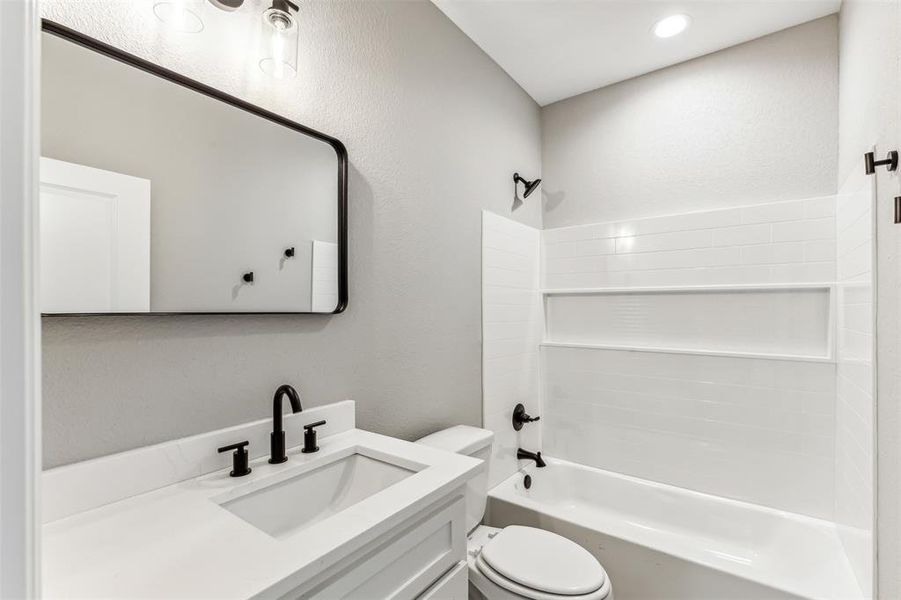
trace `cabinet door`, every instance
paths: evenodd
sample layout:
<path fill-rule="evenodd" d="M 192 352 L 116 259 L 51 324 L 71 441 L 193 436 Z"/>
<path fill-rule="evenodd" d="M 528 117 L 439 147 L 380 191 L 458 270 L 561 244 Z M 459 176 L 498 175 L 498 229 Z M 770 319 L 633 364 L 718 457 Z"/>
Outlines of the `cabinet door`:
<path fill-rule="evenodd" d="M 419 514 L 355 553 L 331 569 L 282 597 L 309 600 L 334 600 L 338 599 L 359 600 L 412 600 L 420 596 L 465 558 L 466 543 L 465 526 L 465 506 L 461 490 L 452 499 Z"/>
<path fill-rule="evenodd" d="M 461 561 L 460 563 L 422 594 L 417 600 L 468 600 L 468 569 L 466 561 Z"/>

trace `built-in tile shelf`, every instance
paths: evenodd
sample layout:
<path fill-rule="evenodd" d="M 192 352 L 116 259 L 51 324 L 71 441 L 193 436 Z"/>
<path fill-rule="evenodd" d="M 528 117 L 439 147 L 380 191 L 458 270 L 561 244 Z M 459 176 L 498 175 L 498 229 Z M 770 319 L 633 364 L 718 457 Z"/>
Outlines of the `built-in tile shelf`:
<path fill-rule="evenodd" d="M 823 363 L 835 363 L 834 357 L 828 356 L 813 356 L 763 353 L 737 352 L 712 350 L 673 348 L 666 348 L 635 346 L 612 345 L 542 341 L 540 347 L 571 348 L 593 350 L 612 350 L 632 352 L 693 355 L 700 356 L 711 356 L 788 361 Z"/>
<path fill-rule="evenodd" d="M 543 288 L 539 292 L 545 296 L 558 295 L 627 294 L 650 293 L 658 293 L 736 291 L 818 289 L 832 289 L 835 285 L 830 282 L 820 282 L 808 283 L 751 284 L 696 285 L 690 286 L 660 286 L 638 287 L 607 287 L 585 288 Z"/>
<path fill-rule="evenodd" d="M 736 284 L 700 286 L 658 286 L 654 287 L 541 289 L 545 315 L 545 330 L 541 346 L 764 359 L 789 361 L 835 363 L 835 287 L 831 282 L 816 283 Z"/>

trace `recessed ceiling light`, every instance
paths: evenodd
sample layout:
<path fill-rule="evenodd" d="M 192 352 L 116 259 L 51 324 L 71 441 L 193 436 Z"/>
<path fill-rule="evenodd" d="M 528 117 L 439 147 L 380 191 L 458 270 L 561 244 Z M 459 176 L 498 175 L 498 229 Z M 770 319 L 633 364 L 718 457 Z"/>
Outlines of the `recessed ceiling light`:
<path fill-rule="evenodd" d="M 656 36 L 662 38 L 667 38 L 672 37 L 681 33 L 690 25 L 690 17 L 683 14 L 675 14 L 659 20 L 654 26 L 653 31 Z"/>

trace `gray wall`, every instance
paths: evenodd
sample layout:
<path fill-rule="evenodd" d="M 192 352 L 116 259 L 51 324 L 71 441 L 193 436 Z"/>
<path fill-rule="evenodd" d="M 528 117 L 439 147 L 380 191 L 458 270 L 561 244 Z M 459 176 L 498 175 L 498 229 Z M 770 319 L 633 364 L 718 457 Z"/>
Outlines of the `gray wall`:
<path fill-rule="evenodd" d="M 539 202 L 529 202 L 512 212 L 512 172 L 533 176 L 540 172 L 540 109 L 514 82 L 429 2 L 310 2 L 302 5 L 299 77 L 286 83 L 268 80 L 258 71 L 252 40 L 262 3 L 252 2 L 236 15 L 207 11 L 205 32 L 195 35 L 163 35 L 146 3 L 45 1 L 45 16 L 335 136 L 347 145 L 350 158 L 350 307 L 338 316 L 45 318 L 43 324 L 44 466 L 54 466 L 268 416 L 274 387 L 286 381 L 297 385 L 307 407 L 352 397 L 358 402 L 358 423 L 362 428 L 410 439 L 450 424 L 481 422 L 480 273 L 480 210 L 485 208 L 535 226 L 542 224 Z"/>
<path fill-rule="evenodd" d="M 901 306 L 899 264 L 901 257 L 901 231 L 893 222 L 893 197 L 899 194 L 899 174 L 879 169 L 876 175 L 877 281 L 877 380 L 876 384 L 877 524 L 878 599 L 901 599 L 901 447 L 901 370 L 898 365 L 901 348 Z M 875 145 L 882 159 L 888 150 L 901 148 L 901 114 L 899 110 L 901 45 L 901 2 L 894 0 L 875 2 L 867 0 L 844 0 L 840 17 L 840 88 L 839 183 L 844 182 L 853 169 L 863 169 L 862 155 Z"/>
<path fill-rule="evenodd" d="M 741 45 L 549 105 L 542 110 L 543 128 L 544 226 L 553 227 L 686 212 L 829 194 L 835 191 L 838 53 L 836 16 L 830 16 Z"/>

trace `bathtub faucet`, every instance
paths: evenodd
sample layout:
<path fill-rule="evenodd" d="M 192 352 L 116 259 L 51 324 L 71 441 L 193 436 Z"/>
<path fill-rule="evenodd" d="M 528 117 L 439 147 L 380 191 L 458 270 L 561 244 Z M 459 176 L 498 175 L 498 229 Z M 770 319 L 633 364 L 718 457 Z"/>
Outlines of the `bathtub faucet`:
<path fill-rule="evenodd" d="M 532 452 L 519 448 L 517 451 L 517 459 L 525 459 L 534 460 L 538 468 L 542 468 L 546 466 L 545 462 L 541 456 L 541 452 Z"/>

